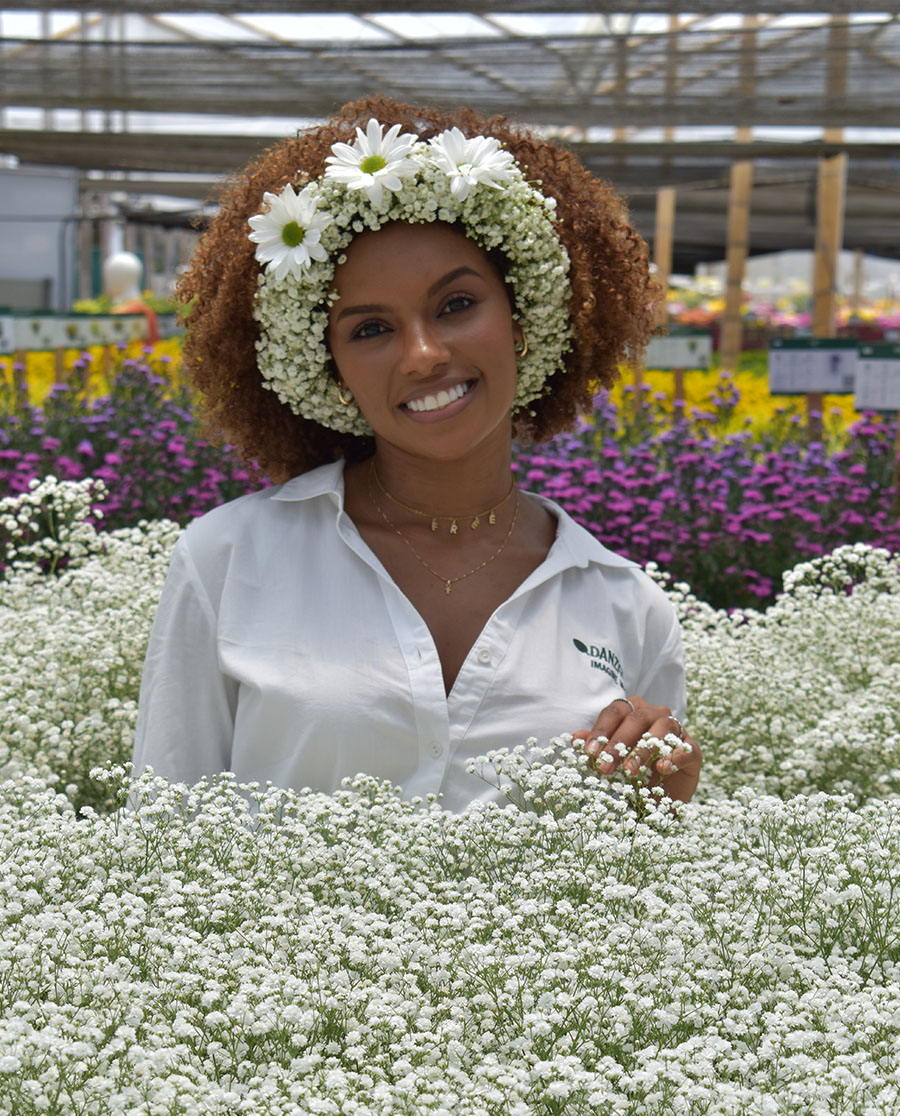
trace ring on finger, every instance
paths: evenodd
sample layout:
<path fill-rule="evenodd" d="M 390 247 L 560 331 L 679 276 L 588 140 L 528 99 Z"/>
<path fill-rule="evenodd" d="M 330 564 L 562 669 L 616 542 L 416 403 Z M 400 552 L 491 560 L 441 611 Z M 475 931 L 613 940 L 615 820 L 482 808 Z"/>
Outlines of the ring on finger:
<path fill-rule="evenodd" d="M 632 713 L 636 712 L 636 708 L 629 698 L 623 696 L 615 699 L 609 704 L 613 704 L 616 702 L 624 702 L 629 705 Z"/>
<path fill-rule="evenodd" d="M 684 737 L 684 730 L 682 725 L 680 721 L 673 715 L 669 713 L 667 719 L 674 721 L 677 726 L 678 730 L 677 736 L 683 741 Z"/>

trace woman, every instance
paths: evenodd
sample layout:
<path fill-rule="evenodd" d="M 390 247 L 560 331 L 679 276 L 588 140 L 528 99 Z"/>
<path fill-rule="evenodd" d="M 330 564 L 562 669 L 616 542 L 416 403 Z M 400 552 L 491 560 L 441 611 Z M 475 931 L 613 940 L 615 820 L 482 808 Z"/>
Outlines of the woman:
<path fill-rule="evenodd" d="M 213 511 L 191 525 L 176 547 L 145 662 L 134 764 L 187 782 L 227 769 L 240 779 L 330 791 L 360 771 L 394 781 L 407 797 L 439 792 L 452 811 L 497 793 L 465 770 L 465 761 L 490 749 L 571 731 L 603 772 L 649 764 L 672 796 L 686 801 L 696 787 L 701 754 L 687 742 L 663 759 L 636 745 L 645 733 L 683 739 L 684 688 L 679 627 L 665 596 L 634 564 L 606 550 L 551 502 L 520 491 L 511 475 L 512 434 L 540 441 L 572 425 L 598 385 L 610 385 L 626 352 L 639 352 L 652 330 L 656 295 L 642 241 L 628 225 L 622 203 L 564 151 L 506 123 L 372 99 L 349 105 L 333 121 L 272 148 L 234 182 L 181 287 L 190 310 L 184 362 L 204 400 L 207 420 L 279 484 Z"/>

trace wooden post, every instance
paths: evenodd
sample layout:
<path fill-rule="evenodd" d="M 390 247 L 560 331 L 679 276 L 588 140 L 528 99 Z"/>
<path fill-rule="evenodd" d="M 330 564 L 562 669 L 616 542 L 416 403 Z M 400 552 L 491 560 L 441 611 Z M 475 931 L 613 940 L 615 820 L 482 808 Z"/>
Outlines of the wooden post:
<path fill-rule="evenodd" d="M 674 187 L 661 187 L 657 193 L 654 241 L 654 262 L 656 266 L 656 275 L 665 295 L 668 291 L 673 259 L 674 224 L 676 197 Z M 665 78 L 667 99 L 673 100 L 677 93 L 678 73 L 679 15 L 669 13 Z M 666 325 L 668 321 L 667 303 L 662 303 L 656 325 Z M 675 135 L 673 127 L 666 127 L 663 132 L 665 141 L 672 141 Z"/>
<path fill-rule="evenodd" d="M 742 315 L 743 282 L 749 243 L 749 213 L 752 184 L 753 164 L 748 159 L 732 163 L 730 178 L 726 263 L 726 280 L 725 305 L 719 342 L 721 371 L 736 372 L 741 351 L 743 326 Z"/>
<path fill-rule="evenodd" d="M 842 243 L 847 170 L 847 155 L 843 152 L 837 155 L 824 157 L 819 160 L 817 191 L 817 230 L 814 261 L 812 333 L 814 337 L 832 337 L 835 333 L 837 277 L 838 261 Z M 826 96 L 846 93 L 848 36 L 848 16 L 832 15 L 830 25 Z M 822 415 L 824 409 L 824 394 L 809 393 L 806 400 L 808 437 L 810 441 L 821 441 L 823 432 Z M 822 130 L 825 143 L 840 143 L 843 138 L 842 128 L 826 129 Z"/>
<path fill-rule="evenodd" d="M 725 305 L 719 342 L 720 368 L 727 371 L 737 371 L 742 345 L 743 325 L 741 311 L 744 278 L 749 247 L 749 220 L 753 170 L 752 160 L 741 160 L 731 164 L 727 232 Z M 751 103 L 756 91 L 756 32 L 760 17 L 744 14 L 742 22 L 739 92 L 741 102 Z M 753 137 L 752 128 L 744 126 L 736 129 L 735 142 L 750 143 Z"/>
<path fill-rule="evenodd" d="M 685 369 L 680 367 L 673 370 L 674 378 L 673 401 L 676 404 L 681 403 L 683 408 L 685 400 Z M 677 416 L 678 408 L 673 405 L 673 417 Z"/>
<path fill-rule="evenodd" d="M 835 156 L 822 158 L 819 163 L 817 198 L 818 219 L 814 266 L 812 331 L 814 337 L 831 337 L 835 335 L 837 267 L 842 241 L 847 158 L 845 152 Z M 807 398 L 808 433 L 810 441 L 822 440 L 823 393 L 808 393 Z"/>
<path fill-rule="evenodd" d="M 861 312 L 863 299 L 864 279 L 864 269 L 863 252 L 862 248 L 857 248 L 855 252 L 854 263 L 853 311 L 852 312 L 853 316 L 858 319 L 861 317 Z"/>
<path fill-rule="evenodd" d="M 674 187 L 660 187 L 657 192 L 653 247 L 656 278 L 661 288 L 663 297 L 658 309 L 656 327 L 665 327 L 668 323 L 668 309 L 667 300 L 673 257 L 674 222 L 676 193 Z M 678 77 L 678 53 L 680 20 L 677 13 L 669 13 L 665 78 L 667 99 L 671 100 L 676 96 Z M 636 373 L 634 379 L 636 408 L 642 399 L 643 377 Z M 674 139 L 674 130 L 670 125 L 663 129 L 663 139 L 668 142 Z M 661 171 L 668 168 L 668 160 L 661 165 Z"/>
<path fill-rule="evenodd" d="M 672 268 L 675 203 L 675 189 L 671 187 L 663 187 L 657 191 L 656 217 L 654 243 L 654 262 L 656 266 L 656 278 L 667 291 Z M 658 324 L 665 324 L 667 320 L 667 309 L 664 304 L 660 310 Z"/>
<path fill-rule="evenodd" d="M 657 198 L 653 248 L 656 271 L 656 278 L 662 288 L 663 298 L 658 309 L 656 326 L 666 326 L 668 321 L 668 314 L 666 298 L 671 270 L 673 253 L 673 237 L 675 202 L 675 190 L 669 186 L 658 189 Z M 635 408 L 640 409 L 643 391 L 643 375 L 639 367 L 634 372 Z"/>
<path fill-rule="evenodd" d="M 27 371 L 27 350 L 18 350 L 13 355 L 13 361 L 12 370 L 16 407 L 22 407 L 28 404 L 29 399 Z"/>

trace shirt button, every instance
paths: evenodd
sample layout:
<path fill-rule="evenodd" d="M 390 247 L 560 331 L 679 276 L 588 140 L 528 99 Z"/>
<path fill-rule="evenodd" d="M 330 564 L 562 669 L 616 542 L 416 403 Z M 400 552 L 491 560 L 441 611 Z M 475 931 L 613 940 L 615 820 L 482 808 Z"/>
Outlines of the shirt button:
<path fill-rule="evenodd" d="M 487 648 L 483 648 L 478 651 L 477 656 L 478 661 L 483 664 L 487 664 L 491 662 L 491 652 Z"/>
<path fill-rule="evenodd" d="M 443 750 L 443 748 L 440 742 L 434 741 L 431 744 L 431 754 L 436 758 L 441 757 Z"/>

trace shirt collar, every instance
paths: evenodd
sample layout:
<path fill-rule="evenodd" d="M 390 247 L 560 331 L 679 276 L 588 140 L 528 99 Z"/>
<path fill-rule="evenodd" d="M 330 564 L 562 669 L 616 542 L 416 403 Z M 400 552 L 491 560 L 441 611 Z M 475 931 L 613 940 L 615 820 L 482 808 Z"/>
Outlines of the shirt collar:
<path fill-rule="evenodd" d="M 339 506 L 343 504 L 344 485 L 343 481 L 344 459 L 339 460 L 316 468 L 293 478 L 281 485 L 273 494 L 271 499 L 279 501 L 301 501 L 328 494 L 336 496 Z"/>
<path fill-rule="evenodd" d="M 539 494 L 529 493 L 550 510 L 558 521 L 557 536 L 552 550 L 557 551 L 564 564 L 571 564 L 584 568 L 592 563 L 610 567 L 632 567 L 639 568 L 637 563 L 608 549 L 584 528 L 578 524 L 555 502 Z M 323 495 L 332 495 L 338 507 L 342 508 L 344 491 L 343 474 L 345 464 L 343 458 L 292 478 L 274 492 L 271 498 L 278 501 L 303 501 Z M 566 563 L 563 554 L 568 556 L 570 563 Z"/>

